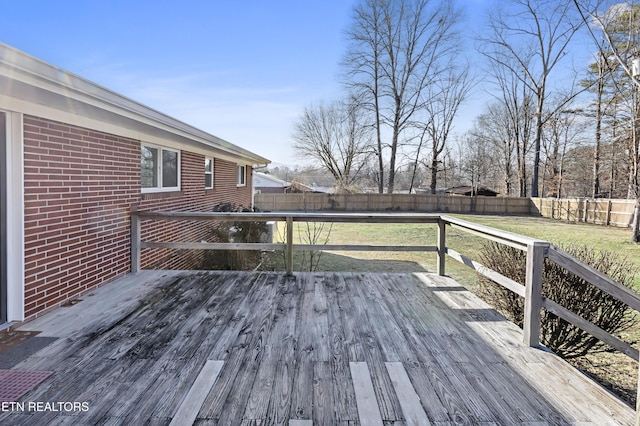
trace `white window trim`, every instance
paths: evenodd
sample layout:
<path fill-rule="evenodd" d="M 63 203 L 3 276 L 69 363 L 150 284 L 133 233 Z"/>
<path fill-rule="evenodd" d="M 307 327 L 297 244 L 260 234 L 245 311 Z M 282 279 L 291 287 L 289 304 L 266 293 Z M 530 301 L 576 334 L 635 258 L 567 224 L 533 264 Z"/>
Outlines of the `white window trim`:
<path fill-rule="evenodd" d="M 3 110 L 7 115 L 7 140 L 6 163 L 7 185 L 7 321 L 12 322 L 24 321 L 25 317 L 25 296 L 24 237 L 24 167 L 23 114 L 15 112 Z"/>
<path fill-rule="evenodd" d="M 247 178 L 247 170 L 246 165 L 242 165 L 238 164 L 237 167 L 237 187 L 242 187 L 246 186 Z M 241 176 L 242 178 L 242 183 L 241 180 Z"/>
<path fill-rule="evenodd" d="M 207 157 L 209 156 L 205 157 L 205 164 L 206 166 L 206 161 L 209 160 L 211 161 L 211 170 L 210 172 L 206 171 L 206 167 L 205 170 L 205 178 L 209 173 L 211 176 L 211 186 L 206 186 L 206 184 L 205 185 L 205 189 L 213 189 L 215 186 L 214 175 L 215 177 L 215 162 L 213 157 Z M 206 182 L 206 178 L 205 181 Z"/>
<path fill-rule="evenodd" d="M 171 192 L 180 191 L 181 185 L 181 151 L 173 148 L 169 148 L 164 146 L 146 143 L 141 143 L 141 149 L 146 146 L 146 147 L 158 149 L 158 163 L 157 168 L 158 180 L 157 187 L 149 188 L 145 188 L 141 187 L 141 193 L 150 193 Z M 162 187 L 162 152 L 163 150 L 177 153 L 177 186 L 173 187 Z"/>

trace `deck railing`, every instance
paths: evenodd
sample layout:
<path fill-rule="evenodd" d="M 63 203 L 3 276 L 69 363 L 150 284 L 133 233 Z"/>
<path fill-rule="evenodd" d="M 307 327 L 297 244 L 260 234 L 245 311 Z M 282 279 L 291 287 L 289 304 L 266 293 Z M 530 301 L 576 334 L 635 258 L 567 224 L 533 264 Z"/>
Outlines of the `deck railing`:
<path fill-rule="evenodd" d="M 293 252 L 301 250 L 378 251 L 406 251 L 435 252 L 437 259 L 437 274 L 445 275 L 445 259 L 448 255 L 524 298 L 524 316 L 523 333 L 524 343 L 533 347 L 539 346 L 541 308 L 545 309 L 597 338 L 637 361 L 640 356 L 637 349 L 542 295 L 542 276 L 545 258 L 556 263 L 636 310 L 640 312 L 640 295 L 547 242 L 481 225 L 446 215 L 391 213 L 370 214 L 356 213 L 272 213 L 132 212 L 131 217 L 131 261 L 133 273 L 140 270 L 141 249 L 147 248 L 238 250 L 284 250 L 286 274 L 293 274 Z M 226 222 L 237 221 L 286 222 L 285 243 L 241 243 L 149 242 L 141 240 L 141 222 L 152 220 L 186 220 Z M 437 224 L 437 245 L 412 245 L 306 244 L 294 243 L 294 222 L 368 223 L 393 224 L 410 223 Z M 488 240 L 507 245 L 526 252 L 526 276 L 524 284 L 514 281 L 446 246 L 447 227 L 452 227 Z M 640 401 L 635 409 L 640 413 Z M 640 425 L 640 414 L 636 424 Z"/>

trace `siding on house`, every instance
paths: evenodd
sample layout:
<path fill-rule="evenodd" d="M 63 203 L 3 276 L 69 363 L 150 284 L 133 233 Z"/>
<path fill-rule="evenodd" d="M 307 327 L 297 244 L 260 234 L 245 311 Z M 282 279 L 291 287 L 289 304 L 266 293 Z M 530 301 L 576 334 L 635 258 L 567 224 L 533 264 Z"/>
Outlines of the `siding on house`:
<path fill-rule="evenodd" d="M 263 173 L 257 172 L 253 172 L 253 182 L 254 190 L 258 193 L 285 193 L 291 191 L 291 183 L 282 180 L 270 175 Z"/>
<path fill-rule="evenodd" d="M 236 163 L 216 158 L 214 152 L 208 155 L 214 158 L 214 189 L 204 189 L 204 154 L 181 150 L 181 191 L 141 194 L 140 153 L 142 141 L 24 114 L 24 140 L 25 318 L 32 318 L 78 295 L 130 271 L 130 241 L 129 212 L 133 210 L 184 211 L 206 211 L 222 201 L 249 206 L 251 202 L 251 165 L 247 165 L 247 186 L 236 186 Z M 192 227 L 165 222 L 143 226 L 143 238 L 170 241 L 198 240 L 206 237 L 207 230 L 202 223 Z M 142 259 L 142 267 L 155 266 L 185 268 L 193 266 L 194 259 L 166 251 L 145 249 Z"/>

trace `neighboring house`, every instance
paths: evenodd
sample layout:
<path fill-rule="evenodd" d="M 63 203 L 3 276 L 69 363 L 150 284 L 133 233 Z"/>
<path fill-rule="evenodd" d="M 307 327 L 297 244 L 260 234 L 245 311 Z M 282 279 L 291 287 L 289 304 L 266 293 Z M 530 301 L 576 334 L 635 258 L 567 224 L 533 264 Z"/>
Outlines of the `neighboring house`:
<path fill-rule="evenodd" d="M 255 193 L 286 193 L 291 192 L 291 183 L 280 179 L 268 174 L 263 173 L 254 171 L 252 176 L 253 180 L 253 185 Z"/>
<path fill-rule="evenodd" d="M 325 186 L 311 185 L 311 186 L 298 183 L 293 183 L 294 187 L 299 185 L 300 190 L 299 192 L 327 193 L 328 194 L 334 193 L 334 188 Z"/>
<path fill-rule="evenodd" d="M 130 271 L 130 229 L 129 214 L 132 210 L 187 211 L 204 211 L 221 202 L 250 206 L 253 192 L 251 185 L 253 166 L 269 163 L 267 159 L 227 142 L 8 46 L 0 44 L 0 232 L 0 324 L 33 318 L 93 288 Z M 150 239 L 183 240 L 200 236 L 204 229 L 164 222 L 153 226 L 143 224 L 143 238 Z M 143 267 L 163 266 L 187 267 L 188 260 L 160 250 L 145 249 L 142 257 Z"/>
<path fill-rule="evenodd" d="M 450 195 L 473 196 L 497 196 L 498 192 L 488 188 L 480 186 L 461 186 L 457 187 L 450 188 L 445 191 L 445 194 Z"/>
<path fill-rule="evenodd" d="M 331 188 L 325 187 L 311 186 L 294 181 L 290 182 L 285 181 L 268 174 L 253 171 L 253 185 L 255 193 L 259 194 L 278 193 L 302 193 L 306 192 L 323 193 L 327 193 L 331 192 Z"/>

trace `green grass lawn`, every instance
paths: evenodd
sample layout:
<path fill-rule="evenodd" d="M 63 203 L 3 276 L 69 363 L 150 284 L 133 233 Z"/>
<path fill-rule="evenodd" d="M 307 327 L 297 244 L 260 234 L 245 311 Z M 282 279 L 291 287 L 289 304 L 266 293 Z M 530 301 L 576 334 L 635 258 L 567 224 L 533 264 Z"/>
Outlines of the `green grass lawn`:
<path fill-rule="evenodd" d="M 475 215 L 454 215 L 458 218 L 531 237 L 548 241 L 557 246 L 584 245 L 599 250 L 607 250 L 629 259 L 640 268 L 640 246 L 630 242 L 631 231 L 627 229 L 585 224 L 578 224 L 537 217 Z M 336 223 L 330 228 L 327 224 L 317 241 L 325 241 L 328 232 L 328 244 L 407 245 L 436 245 L 437 225 L 425 224 L 358 224 Z M 322 252 L 317 268 L 320 271 L 397 272 L 436 271 L 436 257 L 435 253 L 411 252 Z M 486 240 L 449 227 L 447 231 L 447 246 L 478 261 L 478 255 Z M 446 272 L 465 286 L 473 287 L 476 279 L 475 272 L 451 258 L 447 258 Z M 297 229 L 293 239 L 297 242 L 308 241 L 306 224 L 296 223 Z M 294 270 L 305 270 L 305 262 L 308 266 L 308 253 L 303 263 L 303 254 L 296 251 L 294 259 Z M 284 270 L 284 257 L 275 255 L 269 263 L 269 269 Z M 284 223 L 279 223 L 279 229 L 281 234 L 279 239 L 283 241 Z M 636 277 L 635 288 L 640 290 L 640 275 Z"/>
<path fill-rule="evenodd" d="M 632 262 L 640 271 L 640 245 L 631 242 L 631 229 L 609 227 L 598 225 L 566 222 L 557 220 L 535 217 L 495 216 L 467 215 L 454 215 L 460 218 L 488 226 L 547 241 L 559 247 L 576 246 L 584 245 L 597 251 L 609 251 Z M 468 248 L 472 254 L 467 255 L 474 257 L 479 249 L 477 244 L 473 244 Z M 640 292 L 640 274 L 636 274 L 634 285 L 635 290 Z"/>
<path fill-rule="evenodd" d="M 560 246 L 574 244 L 583 244 L 598 250 L 607 250 L 627 257 L 631 259 L 640 255 L 640 246 L 630 242 L 631 230 L 627 228 L 620 228 L 589 224 L 567 222 L 539 217 L 494 216 L 470 215 L 454 215 L 457 217 L 477 223 L 535 238 L 545 240 Z"/>

